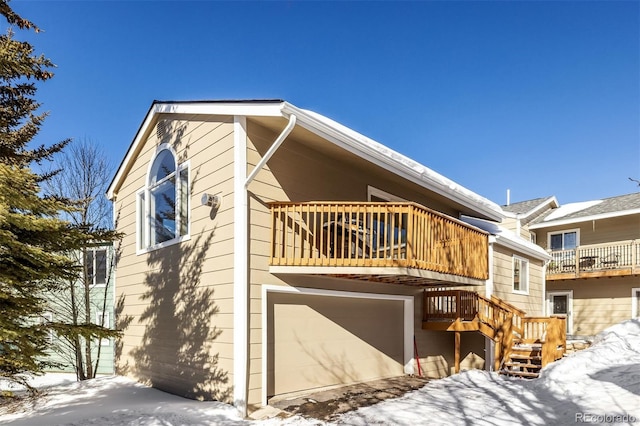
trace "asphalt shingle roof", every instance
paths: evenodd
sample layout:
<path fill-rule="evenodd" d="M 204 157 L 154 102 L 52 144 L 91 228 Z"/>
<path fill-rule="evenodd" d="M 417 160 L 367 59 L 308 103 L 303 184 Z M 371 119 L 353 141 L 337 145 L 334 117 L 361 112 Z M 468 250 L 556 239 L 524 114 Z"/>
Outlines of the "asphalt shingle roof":
<path fill-rule="evenodd" d="M 527 213 L 545 202 L 554 197 L 544 197 L 510 204 L 501 206 L 504 211 L 516 214 L 522 214 Z"/>
<path fill-rule="evenodd" d="M 567 215 L 555 217 L 554 220 L 559 220 L 576 219 L 612 213 L 621 212 L 640 209 L 640 192 L 612 197 L 599 200 L 594 200 L 594 204 L 590 205 L 583 209 L 577 210 L 568 209 Z M 532 223 L 538 223 L 543 222 L 546 217 L 555 212 L 555 208 L 535 219 Z M 565 206 L 570 206 L 570 204 L 566 204 Z"/>

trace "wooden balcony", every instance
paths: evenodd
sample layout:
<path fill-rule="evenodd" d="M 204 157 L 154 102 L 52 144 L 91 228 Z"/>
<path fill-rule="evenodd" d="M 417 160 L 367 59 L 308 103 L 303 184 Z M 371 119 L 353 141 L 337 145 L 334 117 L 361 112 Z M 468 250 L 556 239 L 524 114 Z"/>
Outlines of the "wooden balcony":
<path fill-rule="evenodd" d="M 572 250 L 553 251 L 549 252 L 553 258 L 547 267 L 546 276 L 547 281 L 586 278 L 595 278 L 621 276 L 640 275 L 640 242 L 635 240 L 593 245 L 584 245 Z"/>
<path fill-rule="evenodd" d="M 419 285 L 481 285 L 488 277 L 488 233 L 458 220 L 414 203 L 336 202 L 275 202 L 270 204 L 272 219 L 270 271 L 276 273 L 321 274 L 362 280 Z"/>

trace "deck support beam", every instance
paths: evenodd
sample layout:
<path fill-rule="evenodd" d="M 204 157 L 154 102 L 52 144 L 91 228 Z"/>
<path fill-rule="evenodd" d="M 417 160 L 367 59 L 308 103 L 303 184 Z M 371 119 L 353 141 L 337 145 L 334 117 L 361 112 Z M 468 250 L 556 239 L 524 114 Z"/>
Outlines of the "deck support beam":
<path fill-rule="evenodd" d="M 460 331 L 454 331 L 455 341 L 454 365 L 455 372 L 456 374 L 460 372 L 460 363 L 461 341 L 461 336 Z"/>

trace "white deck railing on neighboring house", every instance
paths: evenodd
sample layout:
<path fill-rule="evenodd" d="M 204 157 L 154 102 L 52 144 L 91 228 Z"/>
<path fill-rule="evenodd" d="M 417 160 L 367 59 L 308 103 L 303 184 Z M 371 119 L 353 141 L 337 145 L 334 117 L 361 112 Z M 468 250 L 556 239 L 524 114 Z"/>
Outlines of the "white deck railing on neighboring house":
<path fill-rule="evenodd" d="M 550 251 L 552 259 L 547 268 L 547 276 L 586 276 L 640 274 L 640 242 L 633 240 L 610 243 L 578 246 L 574 250 Z"/>

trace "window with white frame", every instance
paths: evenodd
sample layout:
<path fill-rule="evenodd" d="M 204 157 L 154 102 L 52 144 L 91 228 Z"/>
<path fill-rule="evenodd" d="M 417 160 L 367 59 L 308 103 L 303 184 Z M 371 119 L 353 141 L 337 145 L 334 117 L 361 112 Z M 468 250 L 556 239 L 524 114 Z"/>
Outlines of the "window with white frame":
<path fill-rule="evenodd" d="M 93 248 L 91 249 L 87 249 L 85 255 L 85 262 L 88 284 L 96 286 L 105 286 L 107 282 L 107 265 L 108 257 L 106 248 Z"/>
<path fill-rule="evenodd" d="M 549 249 L 553 251 L 574 250 L 579 244 L 579 234 L 578 230 L 566 230 L 568 231 L 552 232 L 548 233 L 548 239 Z"/>
<path fill-rule="evenodd" d="M 379 189 L 375 187 L 368 185 L 367 188 L 367 193 L 368 201 L 377 202 L 395 202 L 393 201 L 402 202 L 406 202 L 406 200 L 395 195 Z"/>
<path fill-rule="evenodd" d="M 109 312 L 97 311 L 96 314 L 96 324 L 106 328 L 110 328 L 111 327 L 110 322 L 110 317 Z M 103 346 L 109 346 L 110 344 L 110 339 L 106 338 L 102 338 L 104 339 L 100 339 L 100 345 Z"/>
<path fill-rule="evenodd" d="M 516 293 L 528 294 L 529 288 L 529 262 L 527 259 L 516 256 L 513 256 L 513 292 Z"/>
<path fill-rule="evenodd" d="M 189 234 L 189 162 L 178 165 L 175 153 L 168 145 L 161 145 L 150 167 L 145 188 L 139 191 L 137 195 L 138 222 L 137 229 L 138 250 L 144 250 L 159 247 L 177 242 Z"/>

